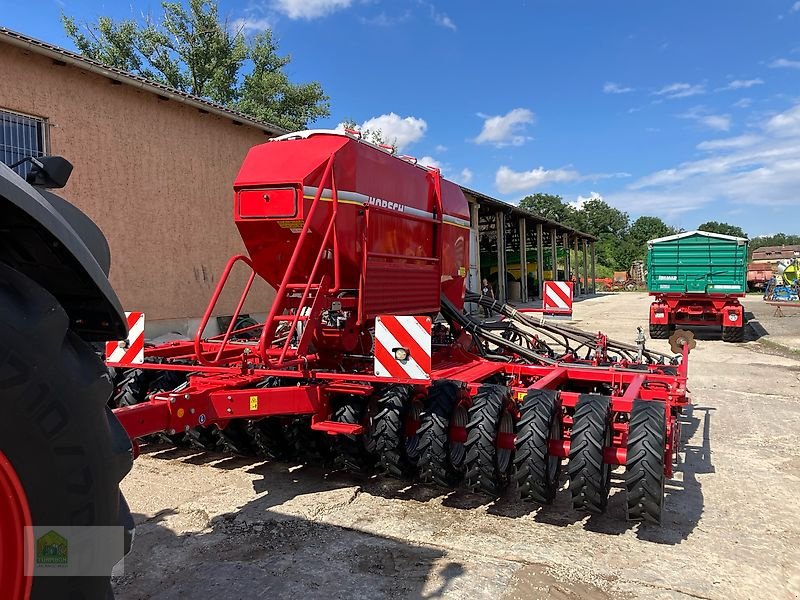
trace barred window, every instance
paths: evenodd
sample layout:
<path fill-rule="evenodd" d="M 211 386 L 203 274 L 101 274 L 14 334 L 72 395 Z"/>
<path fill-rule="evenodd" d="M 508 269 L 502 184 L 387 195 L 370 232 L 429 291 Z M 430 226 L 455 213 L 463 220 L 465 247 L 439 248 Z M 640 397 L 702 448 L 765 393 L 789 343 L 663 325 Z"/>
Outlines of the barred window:
<path fill-rule="evenodd" d="M 4 110 L 0 110 L 0 160 L 7 165 L 11 165 L 26 157 L 39 157 L 46 155 L 47 133 L 46 120 Z M 31 167 L 30 162 L 25 162 L 14 169 L 23 177 L 27 174 Z"/>

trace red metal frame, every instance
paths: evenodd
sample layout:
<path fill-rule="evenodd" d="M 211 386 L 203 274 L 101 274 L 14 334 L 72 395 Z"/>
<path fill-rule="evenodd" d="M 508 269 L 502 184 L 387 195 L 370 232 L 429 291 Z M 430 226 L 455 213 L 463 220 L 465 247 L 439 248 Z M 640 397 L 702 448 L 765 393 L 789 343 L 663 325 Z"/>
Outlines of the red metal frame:
<path fill-rule="evenodd" d="M 744 327 L 744 310 L 738 299 L 744 294 L 665 294 L 651 293 L 655 298 L 650 308 L 650 317 L 649 321 L 651 325 L 671 325 L 730 327 Z"/>

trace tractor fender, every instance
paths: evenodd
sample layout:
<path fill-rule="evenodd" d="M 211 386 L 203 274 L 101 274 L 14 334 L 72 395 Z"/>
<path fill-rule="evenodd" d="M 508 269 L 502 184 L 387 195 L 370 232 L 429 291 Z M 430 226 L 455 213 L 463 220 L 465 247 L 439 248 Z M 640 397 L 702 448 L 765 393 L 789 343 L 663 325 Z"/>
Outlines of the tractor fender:
<path fill-rule="evenodd" d="M 31 278 L 57 298 L 69 316 L 71 329 L 87 341 L 96 341 L 124 339 L 127 334 L 127 321 L 120 302 L 109 281 L 110 255 L 108 244 L 102 232 L 84 213 L 64 199 L 43 188 L 32 186 L 10 168 L 0 162 L 0 261 Z"/>

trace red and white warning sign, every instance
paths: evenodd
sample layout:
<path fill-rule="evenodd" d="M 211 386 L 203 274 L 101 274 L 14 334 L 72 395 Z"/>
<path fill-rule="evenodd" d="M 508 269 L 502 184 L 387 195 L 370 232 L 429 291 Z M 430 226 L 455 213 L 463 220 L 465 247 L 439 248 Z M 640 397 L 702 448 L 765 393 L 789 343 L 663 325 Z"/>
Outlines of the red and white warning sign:
<path fill-rule="evenodd" d="M 543 304 L 543 308 L 544 312 L 552 312 L 562 314 L 572 314 L 573 298 L 573 283 L 560 281 L 544 281 Z"/>
<path fill-rule="evenodd" d="M 126 312 L 129 332 L 128 336 L 126 340 L 106 342 L 106 360 L 107 364 L 140 364 L 144 362 L 145 316 L 143 312 Z"/>
<path fill-rule="evenodd" d="M 432 322 L 430 317 L 422 316 L 404 316 L 383 315 L 376 317 L 375 331 L 374 374 L 378 377 L 410 379 L 430 379 L 431 371 L 431 342 Z"/>

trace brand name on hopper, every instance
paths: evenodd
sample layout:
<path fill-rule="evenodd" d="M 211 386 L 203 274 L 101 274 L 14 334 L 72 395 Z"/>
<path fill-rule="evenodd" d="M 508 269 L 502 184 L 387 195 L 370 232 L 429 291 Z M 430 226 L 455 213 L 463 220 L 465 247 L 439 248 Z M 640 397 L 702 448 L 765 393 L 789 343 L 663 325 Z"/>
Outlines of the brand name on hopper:
<path fill-rule="evenodd" d="M 379 207 L 391 210 L 401 212 L 405 212 L 406 206 L 402 204 L 395 202 L 385 200 L 380 198 L 372 197 L 368 197 L 368 203 Z"/>

